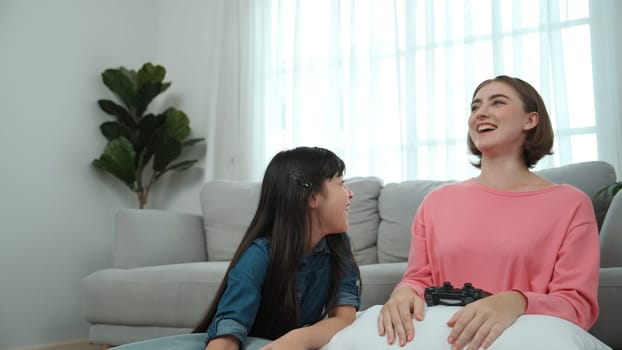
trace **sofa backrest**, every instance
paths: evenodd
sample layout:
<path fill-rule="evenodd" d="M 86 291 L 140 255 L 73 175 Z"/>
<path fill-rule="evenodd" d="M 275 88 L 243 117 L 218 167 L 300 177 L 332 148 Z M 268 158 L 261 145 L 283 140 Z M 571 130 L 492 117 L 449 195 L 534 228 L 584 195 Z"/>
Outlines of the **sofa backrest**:
<path fill-rule="evenodd" d="M 588 162 L 581 162 L 554 168 L 545 169 L 535 172 L 557 184 L 570 184 L 580 189 L 588 195 L 592 200 L 599 229 L 601 227 L 610 204 L 611 200 L 611 196 L 601 196 L 593 198 L 598 191 L 616 181 L 616 175 L 615 168 L 609 163 L 602 161 L 592 161 Z"/>
<path fill-rule="evenodd" d="M 386 184 L 380 193 L 379 204 L 380 225 L 379 223 L 377 246 L 379 263 L 407 261 L 410 245 L 411 227 L 415 212 L 426 195 L 433 190 L 452 181 L 428 181 L 422 180 Z M 608 163 L 601 161 L 593 161 L 572 164 L 564 166 L 536 171 L 540 175 L 558 184 L 570 184 L 584 191 L 592 200 L 599 229 L 604 219 L 611 201 L 611 197 L 600 197 L 595 200 L 594 195 L 602 188 L 616 181 L 615 169 Z"/>
<path fill-rule="evenodd" d="M 258 183 L 230 181 L 211 181 L 205 183 L 201 191 L 201 205 L 203 216 L 203 222 L 206 239 L 206 248 L 208 261 L 227 261 L 231 259 L 245 232 L 249 225 L 256 210 L 259 198 L 260 188 Z"/>
<path fill-rule="evenodd" d="M 350 229 L 348 231 L 356 260 L 361 265 L 379 263 L 407 261 L 410 244 L 411 226 L 414 215 L 421 202 L 429 192 L 452 181 L 417 180 L 383 185 L 381 180 L 375 177 L 358 177 L 347 179 L 346 183 L 354 194 L 349 212 Z M 203 223 L 206 236 L 207 256 L 209 261 L 226 261 L 231 259 L 255 212 L 259 198 L 260 184 L 256 182 L 210 181 L 205 184 L 201 192 L 201 203 L 203 214 Z M 594 199 L 594 194 L 607 185 L 616 181 L 615 169 L 609 163 L 599 161 L 572 164 L 560 167 L 541 170 L 536 172 L 556 183 L 565 183 L 570 184 L 584 191 L 592 199 L 598 224 L 601 226 L 610 203 L 611 197 L 601 197 Z"/>
<path fill-rule="evenodd" d="M 380 222 L 378 230 L 378 238 L 377 242 L 378 256 L 378 263 L 384 263 L 407 261 L 410 244 L 412 222 L 416 211 L 420 204 L 428 193 L 437 188 L 452 181 L 413 180 L 396 183 L 388 183 L 382 190 L 379 199 L 379 208 Z"/>
<path fill-rule="evenodd" d="M 201 203 L 204 229 L 206 237 L 206 245 L 207 257 L 209 261 L 226 261 L 230 260 L 250 223 L 256 210 L 259 199 L 260 184 L 256 182 L 216 181 L 211 181 L 204 184 L 201 193 Z M 355 194 L 349 211 L 350 235 L 353 252 L 358 264 L 371 264 L 377 262 L 376 240 L 379 221 L 378 208 L 378 199 L 382 186 L 381 180 L 375 177 L 360 177 L 348 179 L 346 183 Z"/>
<path fill-rule="evenodd" d="M 378 262 L 377 255 L 377 247 L 378 227 L 380 220 L 378 205 L 379 197 L 382 187 L 382 182 L 379 178 L 373 177 L 359 177 L 346 180 L 346 184 L 354 194 L 351 203 L 349 211 L 349 227 L 348 234 L 351 240 L 352 250 L 358 265 L 373 264 Z"/>

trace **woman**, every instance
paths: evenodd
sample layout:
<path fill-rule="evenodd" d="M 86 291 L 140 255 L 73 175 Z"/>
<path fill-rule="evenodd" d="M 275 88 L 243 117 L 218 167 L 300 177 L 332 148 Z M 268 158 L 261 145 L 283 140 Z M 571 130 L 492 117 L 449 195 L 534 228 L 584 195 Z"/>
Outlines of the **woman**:
<path fill-rule="evenodd" d="M 547 315 L 567 320 L 586 330 L 595 322 L 598 314 L 597 294 L 599 270 L 599 245 L 597 227 L 590 199 L 581 191 L 569 185 L 557 185 L 529 171 L 544 156 L 551 153 L 554 135 L 543 99 L 531 85 L 522 80 L 504 75 L 481 83 L 474 92 L 469 120 L 468 144 L 471 152 L 480 159 L 474 165 L 482 170 L 476 178 L 445 186 L 429 194 L 418 209 L 413 225 L 409 262 L 403 278 L 378 313 L 378 333 L 392 345 L 396 339 L 403 346 L 418 336 L 412 318 L 421 322 L 425 316 L 424 288 L 431 286 L 440 286 L 446 280 L 459 287 L 466 282 L 494 294 L 458 309 L 446 322 L 450 329 L 447 339 L 452 349 L 476 349 L 490 347 L 500 335 L 523 314 Z"/>

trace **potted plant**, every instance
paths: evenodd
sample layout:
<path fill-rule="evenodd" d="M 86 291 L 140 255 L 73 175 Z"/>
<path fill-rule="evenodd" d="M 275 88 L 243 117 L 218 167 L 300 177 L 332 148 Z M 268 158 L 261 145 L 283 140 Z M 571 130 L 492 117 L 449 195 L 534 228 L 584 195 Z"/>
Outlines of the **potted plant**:
<path fill-rule="evenodd" d="M 96 167 L 111 174 L 123 182 L 137 197 L 140 209 L 144 208 L 148 200 L 149 192 L 154 184 L 166 173 L 172 170 L 181 171 L 189 168 L 196 163 L 196 159 L 176 161 L 183 149 L 203 140 L 203 138 L 188 138 L 190 134 L 189 119 L 183 111 L 170 107 L 159 114 L 147 113 L 147 108 L 154 98 L 168 89 L 172 83 L 163 81 L 166 73 L 165 67 L 146 62 L 138 71 L 130 70 L 123 67 L 115 69 L 106 69 L 102 74 L 102 79 L 107 88 L 120 100 L 122 105 L 106 98 L 98 100 L 99 107 L 107 114 L 113 116 L 115 120 L 103 122 L 100 126 L 100 130 L 108 142 L 102 155 L 91 163 Z"/>
<path fill-rule="evenodd" d="M 605 198 L 610 194 L 612 198 L 622 189 L 622 181 L 618 181 L 611 184 L 599 190 L 593 197 L 597 198 L 602 195 Z"/>

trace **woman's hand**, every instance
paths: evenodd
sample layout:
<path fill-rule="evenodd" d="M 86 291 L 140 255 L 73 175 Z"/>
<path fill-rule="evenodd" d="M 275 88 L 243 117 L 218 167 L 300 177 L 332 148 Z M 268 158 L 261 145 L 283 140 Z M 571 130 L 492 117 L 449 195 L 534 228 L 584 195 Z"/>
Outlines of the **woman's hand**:
<path fill-rule="evenodd" d="M 389 300 L 385 303 L 380 311 L 378 318 L 378 328 L 380 337 L 386 335 L 388 344 L 391 345 L 394 343 L 396 334 L 399 341 L 400 346 L 404 346 L 408 342 L 414 339 L 415 332 L 412 319 L 413 315 L 419 321 L 424 320 L 425 302 L 419 297 L 414 289 L 407 285 L 402 285 L 394 290 Z"/>
<path fill-rule="evenodd" d="M 527 303 L 525 298 L 520 292 L 513 291 L 499 293 L 482 299 L 468 305 L 456 312 L 446 324 L 453 328 L 448 337 L 448 342 L 453 345 L 451 350 L 462 349 L 469 343 L 468 350 L 475 350 L 481 347 L 487 348 L 521 315 L 524 313 Z"/>

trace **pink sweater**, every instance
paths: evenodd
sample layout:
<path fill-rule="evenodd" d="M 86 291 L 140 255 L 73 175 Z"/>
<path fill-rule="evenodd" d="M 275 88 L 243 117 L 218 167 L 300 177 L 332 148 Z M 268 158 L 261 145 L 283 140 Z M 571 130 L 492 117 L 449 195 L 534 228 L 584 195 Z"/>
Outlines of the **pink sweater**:
<path fill-rule="evenodd" d="M 570 185 L 557 185 L 541 190 L 526 192 L 504 192 L 485 187 L 473 179 L 439 188 L 428 195 L 419 208 L 413 221 L 409 262 L 401 283 L 413 286 L 421 297 L 426 286 L 440 286 L 445 281 L 449 281 L 456 287 L 462 287 L 464 282 L 471 282 L 476 287 L 494 293 L 511 290 L 519 291 L 528 299 L 526 314 L 541 314 L 560 317 L 587 329 L 592 326 L 598 316 L 599 239 L 592 203 L 587 195 Z"/>

